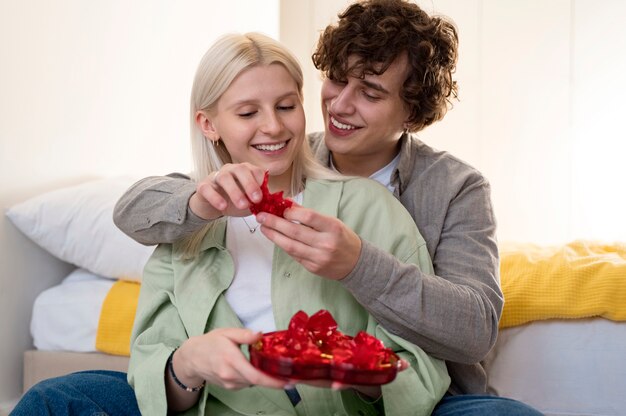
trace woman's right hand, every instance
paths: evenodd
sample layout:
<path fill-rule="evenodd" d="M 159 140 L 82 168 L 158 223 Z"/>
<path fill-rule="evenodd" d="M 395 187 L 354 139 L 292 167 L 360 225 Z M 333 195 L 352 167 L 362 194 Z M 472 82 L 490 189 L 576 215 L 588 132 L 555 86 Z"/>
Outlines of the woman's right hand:
<path fill-rule="evenodd" d="M 249 215 L 249 199 L 257 204 L 262 198 L 262 192 L 260 188 L 264 175 L 264 170 L 249 163 L 238 163 L 236 164 L 226 164 L 217 171 L 213 172 L 197 184 L 196 191 L 189 200 L 189 206 L 193 213 L 206 220 L 216 219 L 224 215 L 231 216 L 244 216 Z"/>
<path fill-rule="evenodd" d="M 261 333 L 241 328 L 218 328 L 203 335 L 190 338 L 183 343 L 173 356 L 175 372 L 179 378 L 184 378 L 191 385 L 200 385 L 204 379 L 207 384 L 216 385 L 229 390 L 236 390 L 256 385 L 272 388 L 283 389 L 290 384 L 287 381 L 272 377 L 255 368 L 246 358 L 240 350 L 240 344 L 251 344 L 261 339 Z"/>

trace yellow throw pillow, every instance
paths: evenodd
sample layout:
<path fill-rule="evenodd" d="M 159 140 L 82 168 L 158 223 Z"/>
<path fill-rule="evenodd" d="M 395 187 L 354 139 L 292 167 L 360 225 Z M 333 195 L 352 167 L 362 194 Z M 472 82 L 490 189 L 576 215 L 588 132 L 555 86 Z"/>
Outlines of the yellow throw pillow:
<path fill-rule="evenodd" d="M 604 244 L 586 241 L 576 241 L 562 246 L 545 247 L 529 244 L 510 244 L 501 246 L 501 281 L 505 302 L 500 328 L 522 325 L 531 321 L 549 319 L 568 319 L 592 317 L 596 316 L 618 321 L 626 320 L 626 244 Z"/>

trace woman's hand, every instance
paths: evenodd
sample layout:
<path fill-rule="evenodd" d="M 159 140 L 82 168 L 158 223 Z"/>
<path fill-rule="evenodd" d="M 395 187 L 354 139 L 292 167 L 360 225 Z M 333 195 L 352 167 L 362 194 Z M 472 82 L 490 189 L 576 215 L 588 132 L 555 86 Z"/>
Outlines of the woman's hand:
<path fill-rule="evenodd" d="M 247 329 L 239 328 L 219 328 L 211 331 L 203 335 L 191 338 L 184 342 L 174 355 L 173 362 L 176 374 L 187 385 L 200 385 L 204 379 L 207 384 L 216 385 L 226 389 L 236 390 L 256 385 L 272 388 L 283 389 L 289 384 L 287 381 L 272 377 L 255 368 L 240 351 L 240 344 L 251 344 L 259 340 L 262 335 Z"/>
<path fill-rule="evenodd" d="M 193 213 L 206 220 L 216 219 L 223 215 L 234 216 L 244 216 L 250 214 L 248 210 L 249 202 L 247 198 L 256 203 L 262 199 L 262 192 L 260 188 L 264 175 L 264 170 L 249 163 L 240 163 L 238 164 L 226 164 L 217 171 L 212 173 L 197 184 L 196 192 L 190 197 L 189 206 Z"/>
<path fill-rule="evenodd" d="M 261 229 L 264 235 L 306 268 L 309 272 L 334 280 L 340 280 L 349 274 L 354 268 L 358 260 L 361 250 L 361 241 L 358 235 L 337 218 L 323 215 L 313 210 L 295 205 L 284 212 L 284 219 L 267 213 L 259 213 L 256 218 L 262 225 Z"/>

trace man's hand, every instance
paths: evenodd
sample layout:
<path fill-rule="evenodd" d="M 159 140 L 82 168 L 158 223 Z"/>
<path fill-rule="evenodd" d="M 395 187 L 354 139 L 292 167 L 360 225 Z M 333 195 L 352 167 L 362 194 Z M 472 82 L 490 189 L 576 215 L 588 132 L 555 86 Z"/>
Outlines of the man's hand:
<path fill-rule="evenodd" d="M 358 235 L 336 218 L 320 214 L 313 210 L 295 205 L 284 212 L 284 219 L 264 212 L 257 215 L 257 221 L 262 224 L 261 229 L 264 235 L 306 268 L 310 272 L 332 280 L 340 280 L 348 275 L 354 268 L 358 260 L 361 249 L 361 241 Z"/>

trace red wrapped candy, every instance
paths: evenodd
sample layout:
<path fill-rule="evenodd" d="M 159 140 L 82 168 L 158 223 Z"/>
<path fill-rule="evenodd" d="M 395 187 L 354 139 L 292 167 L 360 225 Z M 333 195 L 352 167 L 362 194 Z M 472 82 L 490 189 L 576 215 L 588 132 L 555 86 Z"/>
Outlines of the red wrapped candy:
<path fill-rule="evenodd" d="M 397 372 L 398 357 L 390 348 L 385 348 L 382 342 L 368 333 L 361 331 L 353 338 L 340 332 L 337 328 L 337 323 L 328 311 L 321 310 L 310 317 L 302 311 L 297 312 L 291 319 L 287 330 L 264 334 L 262 339 L 250 347 L 250 359 L 253 365 L 262 370 L 276 376 L 298 379 L 330 379 L 349 384 L 384 384 L 393 380 Z"/>
<path fill-rule="evenodd" d="M 265 173 L 263 182 L 261 188 L 263 196 L 261 201 L 258 203 L 254 203 L 249 200 L 250 204 L 249 208 L 252 214 L 256 215 L 260 212 L 265 212 L 282 217 L 285 210 L 293 205 L 293 201 L 283 198 L 283 190 L 275 193 L 270 193 L 268 187 L 269 171 L 266 171 Z"/>

